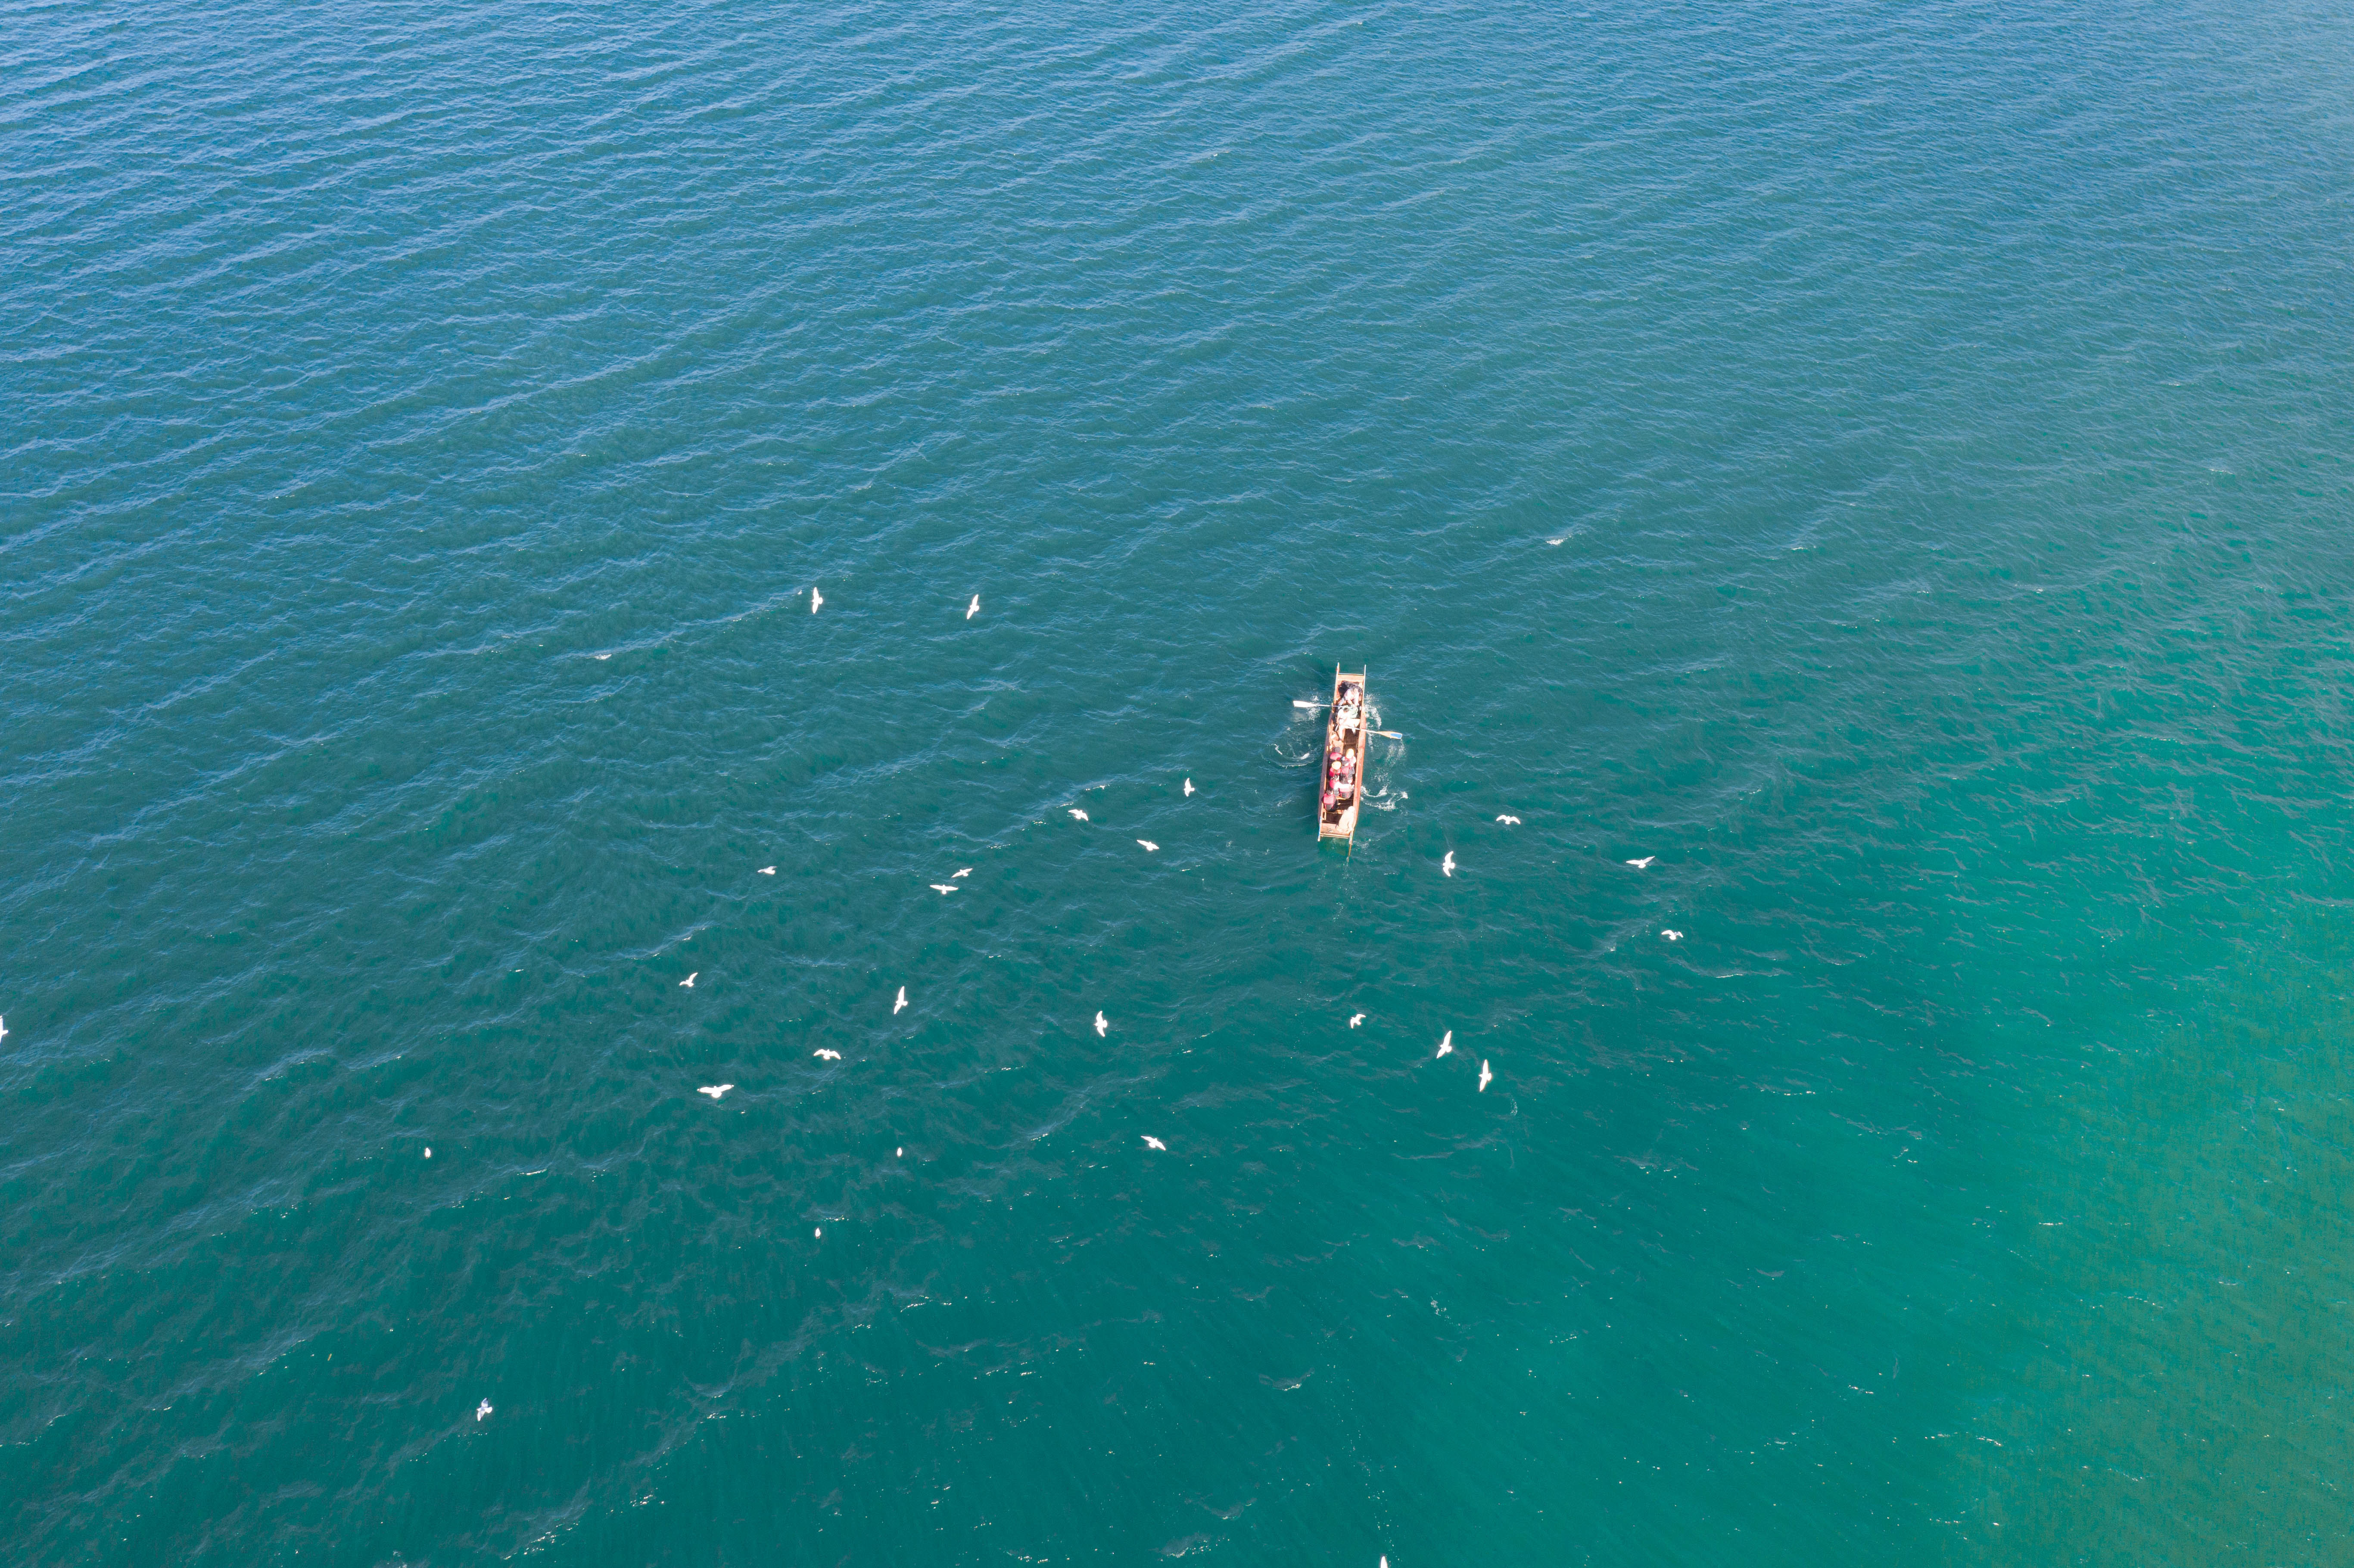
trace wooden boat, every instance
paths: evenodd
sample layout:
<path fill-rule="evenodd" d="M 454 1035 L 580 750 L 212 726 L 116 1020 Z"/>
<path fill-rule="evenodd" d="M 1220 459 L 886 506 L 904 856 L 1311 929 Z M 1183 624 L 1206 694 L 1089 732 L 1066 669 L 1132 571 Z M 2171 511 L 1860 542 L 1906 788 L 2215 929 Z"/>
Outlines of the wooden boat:
<path fill-rule="evenodd" d="M 1365 703 L 1365 671 L 1351 675 L 1336 667 L 1325 752 L 1320 769 L 1319 796 L 1319 838 L 1352 842 L 1362 807 L 1368 718 Z"/>

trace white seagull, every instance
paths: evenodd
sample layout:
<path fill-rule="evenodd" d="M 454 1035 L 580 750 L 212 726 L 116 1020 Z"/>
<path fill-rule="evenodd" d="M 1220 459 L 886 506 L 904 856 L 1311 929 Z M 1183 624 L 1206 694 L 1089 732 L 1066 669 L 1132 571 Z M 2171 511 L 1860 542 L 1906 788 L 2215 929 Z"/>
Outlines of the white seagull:
<path fill-rule="evenodd" d="M 695 971 L 679 983 L 682 988 L 692 988 L 700 971 Z"/>
<path fill-rule="evenodd" d="M 1564 543 L 1564 538 L 1553 538 L 1546 541 L 1549 546 L 1557 546 Z M 1384 1561 L 1385 1568 L 1385 1557 Z"/>
<path fill-rule="evenodd" d="M 1194 792 L 1194 788 L 1189 777 L 1183 780 L 1183 794 L 1188 797 Z"/>
<path fill-rule="evenodd" d="M 972 598 L 968 608 L 966 618 L 969 620 L 978 614 L 981 607 L 981 597 L 976 593 Z"/>
<path fill-rule="evenodd" d="M 1678 941 L 1682 939 L 1683 933 L 1670 929 L 1663 929 L 1660 934 L 1662 938 L 1670 941 Z"/>
<path fill-rule="evenodd" d="M 5 1029 L 5 1018 L 0 1018 L 0 1040 L 5 1040 L 7 1032 Z"/>
<path fill-rule="evenodd" d="M 601 662 L 608 661 L 611 658 L 611 653 L 599 653 L 593 656 L 597 661 Z"/>
<path fill-rule="evenodd" d="M 1455 858 L 1450 849 L 1446 854 L 1442 863 L 1442 871 L 1445 875 L 1451 877 L 1455 869 Z"/>
<path fill-rule="evenodd" d="M 723 1098 L 726 1093 L 729 1092 L 735 1086 L 731 1084 L 701 1086 L 696 1092 L 713 1098 L 716 1102 Z"/>
<path fill-rule="evenodd" d="M 952 874 L 952 879 L 960 878 L 970 875 L 973 868 L 960 868 Z"/>
<path fill-rule="evenodd" d="M 1499 822 L 1509 825 L 1520 825 L 1522 819 L 1514 815 L 1503 814 L 1499 814 L 1495 820 Z"/>
<path fill-rule="evenodd" d="M 929 885 L 934 890 L 943 895 L 951 894 L 959 889 L 952 882 L 951 884 L 938 884 Z"/>
<path fill-rule="evenodd" d="M 894 1016 L 908 1005 L 906 987 L 902 986 L 898 989 L 893 1010 Z"/>
<path fill-rule="evenodd" d="M 1166 1151 L 1166 1145 L 1160 1139 L 1150 1135 L 1140 1135 L 1147 1147 L 1154 1150 Z"/>
<path fill-rule="evenodd" d="M 1087 813 L 1079 808 L 1074 807 L 1068 809 L 1070 815 L 1075 819 L 1081 821 L 1086 821 L 1089 820 Z"/>
<path fill-rule="evenodd" d="M 813 586 L 811 592 L 811 609 L 812 614 L 816 613 L 824 601 L 822 593 Z"/>
<path fill-rule="evenodd" d="M 758 869 L 758 874 L 773 876 L 777 874 L 777 869 L 774 865 Z"/>
<path fill-rule="evenodd" d="M 827 1048 L 819 1048 L 812 1053 L 814 1058 L 834 1061 L 841 1060 L 841 1054 L 837 1051 Z"/>
<path fill-rule="evenodd" d="M 1159 844 L 1148 840 L 1137 839 L 1137 842 L 1149 853 L 1158 852 Z"/>
<path fill-rule="evenodd" d="M 1436 1053 L 1436 1057 L 1442 1058 L 1453 1051 L 1451 1033 L 1451 1029 L 1447 1031 Z"/>
<path fill-rule="evenodd" d="M 1348 1026 L 1352 1029 L 1359 1027 L 1367 1015 L 1360 1012 L 1352 1015 L 1349 1022 Z"/>
<path fill-rule="evenodd" d="M 1645 869 L 1655 860 L 1657 856 L 1647 856 L 1640 859 L 1628 859 L 1624 863 L 1637 869 Z"/>
<path fill-rule="evenodd" d="M 1483 1059 L 1478 1084 L 1479 1092 L 1483 1092 L 1492 1080 L 1492 1075 L 1488 1062 Z"/>
<path fill-rule="evenodd" d="M 486 1399 L 480 1403 L 474 1415 L 476 1420 L 480 1422 L 493 1413 L 493 1408 L 491 1403 Z"/>
<path fill-rule="evenodd" d="M 1106 1035 L 1108 1029 L 1108 1022 L 1102 1012 L 1098 1011 L 1094 1016 L 1094 1026 L 1099 1037 Z"/>

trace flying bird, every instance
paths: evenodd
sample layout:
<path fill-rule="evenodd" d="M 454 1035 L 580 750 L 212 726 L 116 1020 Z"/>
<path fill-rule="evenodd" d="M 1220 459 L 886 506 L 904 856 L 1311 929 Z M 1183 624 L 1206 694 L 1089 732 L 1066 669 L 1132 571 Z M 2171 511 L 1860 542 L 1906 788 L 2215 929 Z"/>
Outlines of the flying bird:
<path fill-rule="evenodd" d="M 1166 1145 L 1160 1139 L 1150 1135 L 1140 1135 L 1147 1147 L 1154 1150 L 1166 1151 Z"/>
<path fill-rule="evenodd" d="M 1549 546 L 1557 546 L 1564 543 L 1564 538 L 1553 538 L 1546 541 Z M 1385 1558 L 1384 1561 L 1385 1566 Z"/>
<path fill-rule="evenodd" d="M 1106 1035 L 1108 1029 L 1108 1022 L 1102 1012 L 1098 1011 L 1095 1015 L 1094 1022 L 1095 1028 L 1099 1037 Z"/>
<path fill-rule="evenodd" d="M 1663 929 L 1660 934 L 1662 938 L 1670 941 L 1678 941 L 1682 939 L 1683 933 L 1670 929 Z"/>
<path fill-rule="evenodd" d="M 1068 809 L 1070 815 L 1075 819 L 1081 821 L 1089 821 L 1087 813 L 1079 808 L 1074 807 Z"/>
<path fill-rule="evenodd" d="M 1637 869 L 1646 869 L 1656 859 L 1656 855 L 1644 857 L 1640 859 L 1629 859 L 1623 863 Z"/>
<path fill-rule="evenodd" d="M 599 662 L 609 661 L 611 657 L 611 653 L 599 653 L 592 656 Z"/>
<path fill-rule="evenodd" d="M 1447 1031 L 1436 1053 L 1436 1057 L 1442 1058 L 1453 1050 L 1451 1030 Z"/>
<path fill-rule="evenodd" d="M 1352 1015 L 1349 1022 L 1348 1026 L 1352 1029 L 1359 1027 L 1367 1015 L 1360 1012 Z"/>
<path fill-rule="evenodd" d="M 824 601 L 822 593 L 813 586 L 811 592 L 811 609 L 812 614 L 816 613 Z"/>
<path fill-rule="evenodd" d="M 812 1053 L 814 1058 L 834 1061 L 841 1060 L 841 1054 L 837 1051 L 827 1048 L 819 1048 Z"/>
<path fill-rule="evenodd" d="M 758 874 L 771 875 L 777 874 L 777 869 L 774 865 L 758 869 Z"/>
<path fill-rule="evenodd" d="M 1442 871 L 1445 875 L 1451 877 L 1455 870 L 1455 858 L 1451 850 L 1445 854 L 1442 863 Z"/>
<path fill-rule="evenodd" d="M 1149 853 L 1157 852 L 1159 846 L 1151 841 L 1138 838 L 1137 842 Z"/>
<path fill-rule="evenodd" d="M 476 1420 L 480 1422 L 493 1413 L 493 1408 L 491 1403 L 486 1399 L 480 1403 L 474 1414 Z"/>
<path fill-rule="evenodd" d="M 1488 1087 L 1493 1077 L 1489 1063 L 1483 1059 L 1478 1084 L 1478 1092 L 1483 1092 Z"/>
<path fill-rule="evenodd" d="M 972 598 L 968 608 L 966 618 L 969 620 L 978 614 L 981 607 L 981 597 L 976 593 Z"/>
<path fill-rule="evenodd" d="M 695 971 L 679 983 L 682 988 L 692 988 L 700 971 Z"/>
<path fill-rule="evenodd" d="M 5 1040 L 7 1033 L 5 1029 L 5 1019 L 0 1017 L 0 1040 Z"/>
<path fill-rule="evenodd" d="M 938 884 L 929 885 L 934 890 L 943 895 L 951 894 L 959 889 L 952 884 Z"/>
<path fill-rule="evenodd" d="M 1194 792 L 1194 788 L 1189 777 L 1183 780 L 1183 795 L 1188 797 Z"/>
<path fill-rule="evenodd" d="M 969 867 L 960 869 L 952 874 L 952 879 L 968 876 L 973 869 Z"/>
<path fill-rule="evenodd" d="M 908 1005 L 906 988 L 903 986 L 898 989 L 893 1010 L 894 1016 Z"/>
<path fill-rule="evenodd" d="M 715 1102 L 721 1100 L 735 1086 L 731 1084 L 722 1084 L 715 1086 L 701 1086 L 696 1092 L 713 1098 Z"/>
<path fill-rule="evenodd" d="M 1522 821 L 1518 816 L 1505 814 L 1499 814 L 1495 820 L 1499 822 L 1509 825 L 1520 825 Z"/>

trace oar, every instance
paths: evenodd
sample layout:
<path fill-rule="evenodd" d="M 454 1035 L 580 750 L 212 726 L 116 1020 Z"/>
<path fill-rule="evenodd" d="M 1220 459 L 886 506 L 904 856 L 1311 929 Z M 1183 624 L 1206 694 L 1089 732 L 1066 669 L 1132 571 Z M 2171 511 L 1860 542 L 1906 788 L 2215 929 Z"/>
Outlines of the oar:
<path fill-rule="evenodd" d="M 1377 736 L 1402 740 L 1405 738 L 1401 732 L 1386 730 L 1377 730 L 1368 732 Z"/>
<path fill-rule="evenodd" d="M 1318 703 L 1294 699 L 1293 705 L 1298 708 L 1313 710 L 1331 706 L 1330 703 Z"/>

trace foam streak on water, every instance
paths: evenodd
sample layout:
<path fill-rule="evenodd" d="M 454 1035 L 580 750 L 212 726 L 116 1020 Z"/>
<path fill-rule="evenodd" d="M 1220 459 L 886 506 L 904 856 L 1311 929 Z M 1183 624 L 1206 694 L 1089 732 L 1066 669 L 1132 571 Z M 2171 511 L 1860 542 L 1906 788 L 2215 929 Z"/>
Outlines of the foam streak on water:
<path fill-rule="evenodd" d="M 1195 1556 L 1344 1563 L 2345 1561 L 2349 939 L 2349 23 L 2319 5 L 1193 6 L 161 5 L 0 6 L 0 1538 L 21 1563 L 992 1563 Z M 1367 664 L 1385 726 L 1353 854 L 1314 844 L 1312 699 L 1338 662 Z"/>

